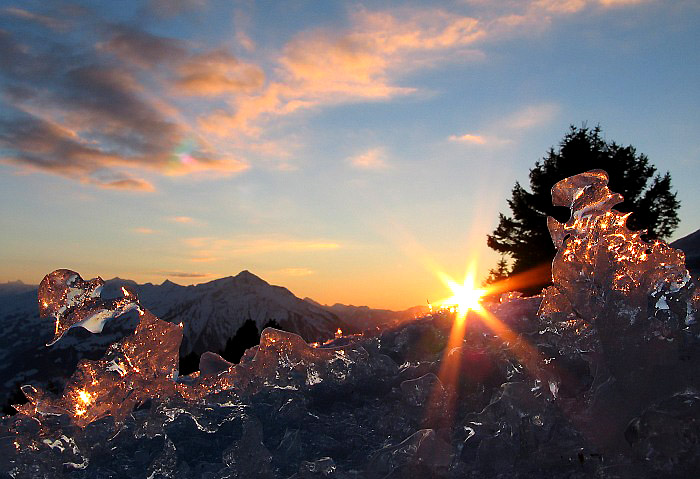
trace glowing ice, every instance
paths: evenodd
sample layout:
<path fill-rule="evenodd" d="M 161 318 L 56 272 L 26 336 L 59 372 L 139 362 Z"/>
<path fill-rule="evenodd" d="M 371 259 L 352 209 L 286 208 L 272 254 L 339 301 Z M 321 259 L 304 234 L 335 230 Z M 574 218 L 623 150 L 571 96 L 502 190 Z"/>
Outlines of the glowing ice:
<path fill-rule="evenodd" d="M 607 301 L 625 295 L 626 310 L 630 323 L 647 317 L 647 294 L 660 295 L 664 292 L 678 291 L 690 285 L 690 277 L 685 267 L 683 253 L 658 240 L 648 243 L 641 238 L 643 232 L 633 232 L 627 228 L 626 223 L 629 213 L 621 213 L 611 208 L 623 201 L 622 196 L 609 190 L 607 173 L 601 170 L 594 170 L 559 181 L 552 189 L 553 204 L 571 208 L 571 219 L 565 224 L 559 223 L 553 217 L 548 217 L 548 226 L 557 251 L 552 267 L 554 286 L 546 289 L 541 310 L 542 314 L 574 312 L 580 317 L 593 322 L 601 314 Z"/>
<path fill-rule="evenodd" d="M 52 345 L 57 341 L 71 328 L 81 326 L 93 333 L 100 333 L 107 321 L 137 308 L 138 300 L 135 294 L 123 287 L 124 297 L 108 300 L 101 299 L 100 294 L 105 283 L 100 277 L 87 281 L 83 280 L 78 273 L 65 269 L 59 269 L 45 276 L 40 285 L 38 295 L 39 309 L 41 317 L 52 316 L 55 321 L 55 332 L 54 337 L 48 345 Z"/>
<path fill-rule="evenodd" d="M 615 379 L 619 394 L 631 406 L 651 401 L 695 380 L 694 374 L 682 358 L 694 357 L 700 328 L 693 318 L 698 306 L 696 289 L 685 267 L 684 254 L 661 241 L 644 242 L 642 233 L 629 230 L 625 224 L 630 213 L 621 213 L 611 208 L 623 201 L 622 196 L 609 190 L 607 172 L 594 170 L 558 182 L 552 189 L 553 204 L 571 208 L 571 219 L 564 225 L 548 217 L 548 226 L 557 251 L 552 267 L 553 285 L 545 290 L 539 314 L 544 318 L 552 320 L 552 328 L 567 339 L 564 344 L 577 344 L 581 351 L 598 349 L 599 342 L 606 366 Z M 640 389 L 639 385 L 653 380 L 654 388 Z"/>
<path fill-rule="evenodd" d="M 139 323 L 134 333 L 111 345 L 101 360 L 82 360 L 59 398 L 32 387 L 24 387 L 23 391 L 30 402 L 16 408 L 21 412 L 31 415 L 68 414 L 78 425 L 85 425 L 97 419 L 111 415 L 119 423 L 140 403 L 152 398 L 174 395 L 182 331 L 181 326 L 159 320 L 148 311 L 141 308 L 135 294 L 123 288 L 124 297 L 105 301 L 99 296 L 104 282 L 99 278 L 86 282 L 75 272 L 63 269 L 55 271 L 44 278 L 39 289 L 39 302 L 42 315 L 54 315 L 56 322 L 56 334 L 52 343 L 57 341 L 71 327 L 82 326 L 94 333 L 100 332 L 106 320 L 116 318 L 132 310 L 139 310 Z"/>

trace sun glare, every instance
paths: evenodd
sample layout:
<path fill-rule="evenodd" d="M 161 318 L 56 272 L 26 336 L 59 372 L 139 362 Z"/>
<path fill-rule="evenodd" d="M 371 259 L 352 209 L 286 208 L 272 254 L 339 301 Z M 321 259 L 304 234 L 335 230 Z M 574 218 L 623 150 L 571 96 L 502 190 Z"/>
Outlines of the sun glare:
<path fill-rule="evenodd" d="M 461 285 L 450 278 L 444 278 L 447 285 L 450 289 L 453 295 L 442 302 L 442 308 L 455 308 L 460 315 L 466 315 L 469 310 L 480 310 L 481 306 L 480 301 L 487 292 L 487 290 L 475 288 L 472 274 L 467 276 Z"/>

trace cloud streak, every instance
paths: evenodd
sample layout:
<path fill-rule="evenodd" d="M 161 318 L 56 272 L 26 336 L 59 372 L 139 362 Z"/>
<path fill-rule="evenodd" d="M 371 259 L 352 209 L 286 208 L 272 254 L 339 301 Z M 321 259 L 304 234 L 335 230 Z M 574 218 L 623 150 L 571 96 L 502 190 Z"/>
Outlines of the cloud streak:
<path fill-rule="evenodd" d="M 456 135 L 451 135 L 449 138 L 450 141 L 475 144 L 478 145 L 482 145 L 486 143 L 486 139 L 480 135 L 471 134 L 467 133 L 468 134 Z"/>
<path fill-rule="evenodd" d="M 203 237 L 194 237 L 183 240 L 184 245 L 189 248 L 192 262 L 209 262 L 218 261 L 228 258 L 277 253 L 297 253 L 331 251 L 336 250 L 342 247 L 339 243 L 322 239 L 302 239 L 278 237 L 260 237 L 256 238 L 246 237 L 233 238 Z"/>
<path fill-rule="evenodd" d="M 194 219 L 188 216 L 175 216 L 169 218 L 170 221 L 182 224 L 190 224 L 194 223 Z"/>
<path fill-rule="evenodd" d="M 460 135 L 452 135 L 448 137 L 450 141 L 467 145 L 473 145 L 489 147 L 498 147 L 510 144 L 515 137 L 535 128 L 542 128 L 555 120 L 560 110 L 560 106 L 554 103 L 539 103 L 524 106 L 488 123 L 479 133 L 467 133 Z"/>
<path fill-rule="evenodd" d="M 169 277 L 173 277 L 185 279 L 195 279 L 206 278 L 212 276 L 212 274 L 206 273 L 194 273 L 175 271 L 160 271 L 153 274 Z"/>

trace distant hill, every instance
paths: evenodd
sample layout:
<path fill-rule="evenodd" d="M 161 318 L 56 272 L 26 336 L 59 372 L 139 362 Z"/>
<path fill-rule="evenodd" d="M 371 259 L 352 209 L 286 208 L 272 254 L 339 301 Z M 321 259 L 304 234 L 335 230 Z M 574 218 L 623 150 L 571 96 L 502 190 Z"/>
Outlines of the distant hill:
<path fill-rule="evenodd" d="M 21 281 L 17 280 L 12 282 L 0 283 L 0 301 L 7 296 L 11 296 L 31 291 L 34 291 L 38 289 L 38 285 L 30 285 L 26 284 Z"/>
<path fill-rule="evenodd" d="M 403 322 L 424 316 L 428 313 L 428 307 L 417 306 L 401 311 L 396 311 L 384 309 L 374 309 L 367 306 L 360 306 L 348 305 L 337 303 L 331 306 L 320 304 L 309 298 L 305 298 L 304 300 L 329 311 L 338 316 L 340 320 L 358 330 L 363 330 L 378 326 L 384 326 Z"/>
<path fill-rule="evenodd" d="M 700 229 L 690 234 L 669 244 L 675 248 L 680 249 L 686 254 L 686 266 L 692 275 L 696 280 L 700 275 Z"/>

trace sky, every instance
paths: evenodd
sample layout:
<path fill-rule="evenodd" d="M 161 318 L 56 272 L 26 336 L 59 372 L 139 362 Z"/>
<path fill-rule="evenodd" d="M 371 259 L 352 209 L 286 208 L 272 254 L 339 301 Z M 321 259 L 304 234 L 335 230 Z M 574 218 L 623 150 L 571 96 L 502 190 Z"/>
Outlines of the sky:
<path fill-rule="evenodd" d="M 700 27 L 700 4 L 694 1 L 612 0 L 468 0 L 449 2 L 272 2 L 199 0 L 92 2 L 0 1 L 0 282 L 18 280 L 36 285 L 51 270 L 69 267 L 87 278 L 117 276 L 143 282 L 199 283 L 249 270 L 264 279 L 321 302 L 401 309 L 450 296 L 440 273 L 461 279 L 472 264 L 483 279 L 500 257 L 485 246 L 516 180 L 526 184 L 529 169 L 563 138 L 570 125 L 600 125 L 604 137 L 646 154 L 660 172 L 670 172 L 681 206 L 675 240 L 700 228 Z"/>

